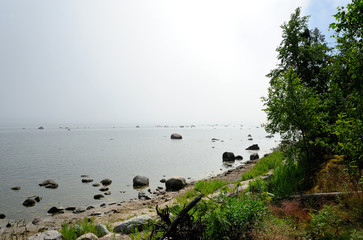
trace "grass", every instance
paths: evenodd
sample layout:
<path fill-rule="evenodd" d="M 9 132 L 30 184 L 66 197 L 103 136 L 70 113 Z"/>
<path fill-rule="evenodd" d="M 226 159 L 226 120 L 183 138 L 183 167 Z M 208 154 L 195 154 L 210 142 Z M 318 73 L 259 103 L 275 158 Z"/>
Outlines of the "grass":
<path fill-rule="evenodd" d="M 269 170 L 276 168 L 277 166 L 283 162 L 284 157 L 282 152 L 280 151 L 274 151 L 274 152 L 265 157 L 264 157 L 259 161 L 256 164 L 251 170 L 245 173 L 243 173 L 239 182 L 251 179 L 267 174 Z"/>
<path fill-rule="evenodd" d="M 78 221 L 77 224 L 70 224 L 66 223 L 62 225 L 60 232 L 65 239 L 68 240 L 72 240 L 76 239 L 82 235 L 88 233 L 93 233 L 97 236 L 98 234 L 95 228 L 93 219 L 90 219 L 86 217 L 83 219 Z"/>
<path fill-rule="evenodd" d="M 189 201 L 196 197 L 197 195 L 202 194 L 205 196 L 207 196 L 215 192 L 219 189 L 223 187 L 228 184 L 228 182 L 216 179 L 212 179 L 208 180 L 203 180 L 196 182 L 196 183 L 193 189 L 188 191 L 184 194 L 175 198 L 177 199 L 177 203 L 181 205 L 185 204 Z"/>

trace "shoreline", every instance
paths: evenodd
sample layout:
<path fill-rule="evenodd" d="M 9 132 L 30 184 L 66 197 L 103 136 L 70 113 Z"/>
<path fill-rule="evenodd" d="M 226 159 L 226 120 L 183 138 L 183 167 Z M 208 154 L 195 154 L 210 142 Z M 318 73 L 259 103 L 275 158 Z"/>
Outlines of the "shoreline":
<path fill-rule="evenodd" d="M 142 215 L 147 215 L 154 218 L 157 215 L 155 211 L 156 206 L 163 208 L 167 205 L 171 205 L 177 196 L 183 195 L 187 191 L 193 188 L 195 183 L 200 180 L 217 179 L 228 181 L 230 184 L 241 177 L 242 173 L 246 172 L 254 166 L 258 160 L 250 160 L 234 168 L 219 174 L 194 181 L 189 182 L 186 187 L 181 190 L 174 192 L 169 192 L 161 193 L 152 197 L 150 200 L 133 199 L 126 201 L 107 204 L 103 207 L 99 206 L 78 214 L 71 212 L 67 212 L 60 214 L 56 214 L 39 220 L 39 222 L 27 222 L 24 220 L 7 220 L 8 222 L 13 221 L 12 227 L 0 226 L 0 238 L 10 239 L 15 236 L 19 237 L 24 236 L 28 237 L 37 233 L 50 230 L 59 230 L 64 223 L 74 224 L 81 219 L 88 217 L 94 218 L 94 222 L 97 224 L 110 224 L 114 227 L 121 222 L 131 217 Z"/>

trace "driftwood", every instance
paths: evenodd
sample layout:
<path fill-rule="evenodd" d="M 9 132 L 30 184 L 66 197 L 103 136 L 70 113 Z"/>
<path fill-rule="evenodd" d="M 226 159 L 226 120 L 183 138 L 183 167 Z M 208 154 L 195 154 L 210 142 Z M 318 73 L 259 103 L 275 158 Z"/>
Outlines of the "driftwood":
<path fill-rule="evenodd" d="M 318 193 L 307 194 L 293 195 L 289 197 L 292 198 L 300 198 L 304 199 L 309 198 L 328 198 L 341 196 L 353 194 L 362 194 L 362 191 L 357 191 L 359 192 L 336 192 Z"/>
<path fill-rule="evenodd" d="M 160 240 L 173 236 L 177 228 L 181 221 L 196 204 L 202 199 L 203 195 L 204 194 L 201 194 L 195 198 L 185 207 L 181 210 L 175 219 L 169 226 L 166 232 L 160 239 Z M 165 213 L 161 213 L 161 215 L 159 215 L 159 211 L 157 209 L 158 214 L 160 217 L 165 219 L 166 218 Z"/>

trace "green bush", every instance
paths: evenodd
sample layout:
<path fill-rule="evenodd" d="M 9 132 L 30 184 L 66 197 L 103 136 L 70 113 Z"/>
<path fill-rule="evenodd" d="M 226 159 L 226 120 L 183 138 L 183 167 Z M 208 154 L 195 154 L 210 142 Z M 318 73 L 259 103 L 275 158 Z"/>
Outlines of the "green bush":
<path fill-rule="evenodd" d="M 243 234 L 248 235 L 254 227 L 256 223 L 260 222 L 265 214 L 266 210 L 264 202 L 258 196 L 240 193 L 236 196 L 225 197 L 220 205 L 217 205 L 215 209 L 211 209 L 206 215 L 203 220 L 207 224 L 205 237 L 208 239 L 241 239 Z"/>
<path fill-rule="evenodd" d="M 245 190 L 255 193 L 261 193 L 268 192 L 268 187 L 266 181 L 265 181 L 259 177 L 254 180 L 249 182 L 248 184 L 248 188 Z"/>

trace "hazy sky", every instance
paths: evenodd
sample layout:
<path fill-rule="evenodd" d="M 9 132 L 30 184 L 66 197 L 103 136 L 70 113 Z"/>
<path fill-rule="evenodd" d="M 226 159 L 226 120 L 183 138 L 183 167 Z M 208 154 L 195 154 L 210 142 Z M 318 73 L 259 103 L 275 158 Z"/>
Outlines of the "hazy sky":
<path fill-rule="evenodd" d="M 275 50 L 281 41 L 281 24 L 288 19 L 296 7 L 302 7 L 304 15 L 312 15 L 311 28 L 316 26 L 326 31 L 337 6 L 346 5 L 347 0 L 261 0 L 257 1 L 207 0 L 203 1 L 143 0 L 116 1 L 72 0 L 53 1 L 45 0 L 0 0 L 0 125 L 35 124 L 41 125 L 78 123 L 83 124 L 103 123 L 120 124 L 181 124 L 225 123 L 258 124 L 265 121 L 265 115 L 260 97 L 266 95 L 269 81 L 265 76 L 277 63 Z"/>

